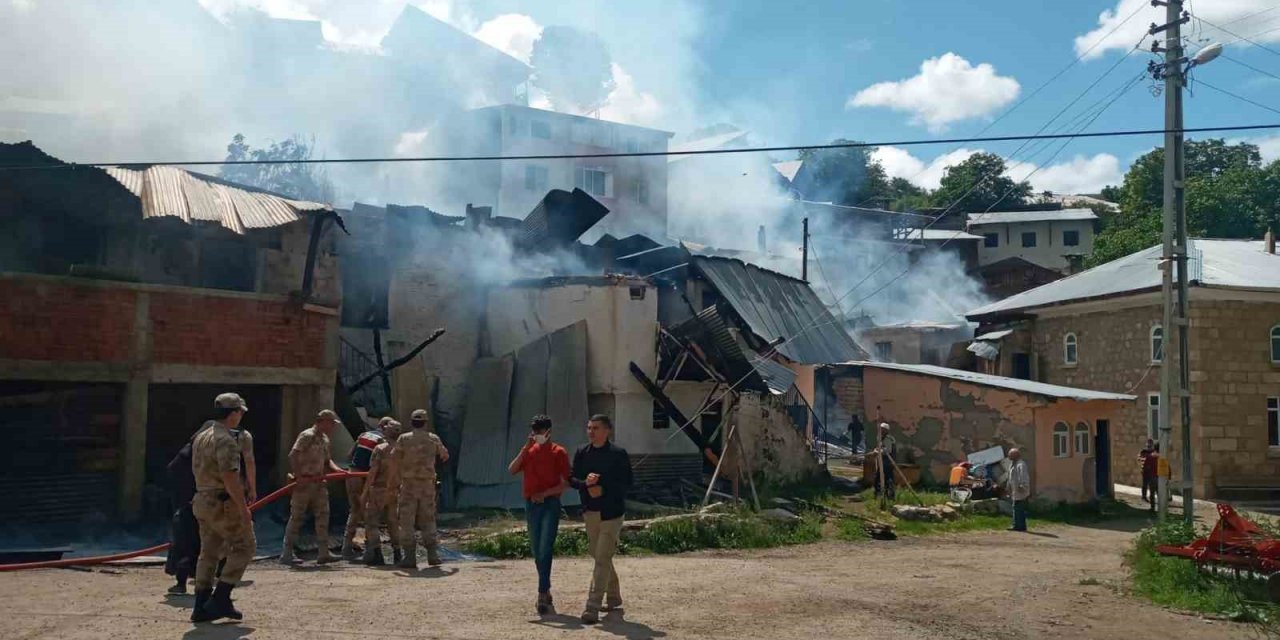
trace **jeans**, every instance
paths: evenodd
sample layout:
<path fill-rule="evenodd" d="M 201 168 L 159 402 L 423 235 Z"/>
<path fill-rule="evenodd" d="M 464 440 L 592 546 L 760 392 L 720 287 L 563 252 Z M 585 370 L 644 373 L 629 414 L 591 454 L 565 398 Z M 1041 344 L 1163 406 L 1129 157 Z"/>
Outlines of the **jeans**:
<path fill-rule="evenodd" d="M 1027 531 L 1027 501 L 1013 501 L 1013 529 L 1017 531 Z"/>
<path fill-rule="evenodd" d="M 1142 477 L 1141 490 L 1142 500 L 1149 500 L 1154 504 L 1154 497 L 1157 490 L 1157 484 L 1155 476 L 1144 476 Z"/>
<path fill-rule="evenodd" d="M 554 547 L 557 534 L 561 507 L 560 498 L 547 498 L 541 504 L 526 500 L 526 512 L 530 544 L 538 575 L 538 593 L 549 593 L 551 586 L 550 580 Z"/>

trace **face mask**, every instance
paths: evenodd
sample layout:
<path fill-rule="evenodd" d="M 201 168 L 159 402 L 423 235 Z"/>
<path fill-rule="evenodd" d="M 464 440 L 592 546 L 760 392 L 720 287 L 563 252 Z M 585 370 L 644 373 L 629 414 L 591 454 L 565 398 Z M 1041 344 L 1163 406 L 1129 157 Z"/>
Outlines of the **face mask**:
<path fill-rule="evenodd" d="M 547 434 L 535 434 L 533 437 L 535 443 L 541 445 L 546 443 L 549 438 Z"/>

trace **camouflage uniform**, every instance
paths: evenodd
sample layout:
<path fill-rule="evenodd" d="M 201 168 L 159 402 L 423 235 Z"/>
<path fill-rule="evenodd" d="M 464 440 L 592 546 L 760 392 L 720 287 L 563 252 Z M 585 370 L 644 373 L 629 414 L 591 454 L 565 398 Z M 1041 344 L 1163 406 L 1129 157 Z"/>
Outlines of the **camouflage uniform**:
<path fill-rule="evenodd" d="M 366 546 L 370 536 L 365 520 L 366 519 L 363 494 L 367 477 L 352 477 L 345 480 L 345 486 L 349 508 L 341 552 L 344 559 L 351 560 L 355 559 L 354 540 L 357 531 L 361 526 L 365 528 Z M 379 422 L 378 427 L 360 434 L 353 446 L 348 461 L 348 470 L 368 472 L 370 468 L 371 452 L 377 445 L 385 440 L 384 429 L 393 419 L 384 416 Z"/>
<path fill-rule="evenodd" d="M 405 553 L 401 566 L 416 567 L 416 557 L 417 543 L 414 536 L 416 530 L 421 533 L 421 540 L 428 552 L 428 562 L 432 565 L 439 564 L 436 524 L 436 460 L 446 457 L 444 446 L 438 436 L 422 427 L 401 435 L 397 440 L 391 456 L 399 483 L 398 491 L 399 541 Z"/>
<path fill-rule="evenodd" d="M 395 561 L 400 561 L 402 548 L 398 541 L 399 528 L 398 505 L 396 499 L 396 487 L 391 486 L 390 477 L 391 458 L 394 447 L 393 443 L 402 431 L 398 423 L 393 422 L 384 427 L 386 440 L 376 446 L 372 454 L 366 492 L 363 507 L 366 540 L 363 561 L 368 564 L 380 564 L 382 560 L 380 527 L 385 513 L 390 539 Z"/>
<path fill-rule="evenodd" d="M 221 474 L 240 471 L 240 447 L 225 425 L 216 423 L 196 436 L 192 446 L 192 467 L 197 491 L 192 503 L 193 512 L 199 524 L 201 551 L 197 564 L 194 585 L 197 592 L 211 589 L 217 564 L 225 555 L 226 563 L 219 580 L 233 586 L 239 582 L 248 564 L 252 559 L 256 543 L 251 523 L 247 523 L 229 498 Z"/>
<path fill-rule="evenodd" d="M 318 547 L 318 561 L 328 561 L 332 559 L 328 544 L 329 500 L 327 486 L 323 481 L 297 484 L 293 490 L 290 506 L 290 516 L 286 527 L 281 558 L 282 563 L 291 561 L 295 543 L 307 511 L 314 514 L 316 542 Z M 313 425 L 299 434 L 290 452 L 291 458 L 296 457 L 297 463 L 293 471 L 296 478 L 309 477 L 321 477 L 327 472 L 331 454 L 330 438 Z"/>

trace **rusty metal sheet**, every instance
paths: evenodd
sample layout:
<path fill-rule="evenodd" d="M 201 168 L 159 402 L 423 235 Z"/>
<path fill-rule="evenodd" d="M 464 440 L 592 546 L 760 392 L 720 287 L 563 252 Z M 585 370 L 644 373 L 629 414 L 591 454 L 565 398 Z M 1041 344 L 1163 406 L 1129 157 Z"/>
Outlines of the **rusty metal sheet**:
<path fill-rule="evenodd" d="M 515 361 L 510 355 L 498 358 L 479 359 L 473 366 L 468 379 L 468 394 L 460 447 L 457 480 L 462 483 L 476 485 L 496 485 L 502 483 L 504 475 L 508 475 L 503 460 L 507 438 L 510 397 Z"/>

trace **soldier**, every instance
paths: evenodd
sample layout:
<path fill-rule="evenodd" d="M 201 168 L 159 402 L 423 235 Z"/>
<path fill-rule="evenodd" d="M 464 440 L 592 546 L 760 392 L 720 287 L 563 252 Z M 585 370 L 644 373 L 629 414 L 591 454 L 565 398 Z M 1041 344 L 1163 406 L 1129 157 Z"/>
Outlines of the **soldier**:
<path fill-rule="evenodd" d="M 195 601 L 191 617 L 192 622 L 204 622 L 223 618 L 242 619 L 242 614 L 234 608 L 230 596 L 252 558 L 256 545 L 252 524 L 252 516 L 245 501 L 245 491 L 240 480 L 240 447 L 229 431 L 236 427 L 248 409 L 241 396 L 226 392 L 215 399 L 217 418 L 213 426 L 198 434 L 192 442 L 192 469 L 196 485 L 192 508 L 199 525 L 201 548 L 195 575 Z M 215 590 L 212 586 L 216 566 L 225 555 L 226 563 Z"/>
<path fill-rule="evenodd" d="M 363 492 L 367 477 L 352 477 L 346 479 L 345 483 L 349 507 L 349 515 L 346 525 L 341 553 L 344 560 L 352 561 L 357 558 L 354 548 L 354 538 L 357 530 L 365 521 Z M 384 427 L 394 420 L 388 416 L 380 419 L 378 426 L 363 433 L 356 440 L 349 455 L 348 466 L 349 471 L 369 472 L 373 450 L 385 440 Z M 370 536 L 366 524 L 366 546 Z"/>
<path fill-rule="evenodd" d="M 320 411 L 313 426 L 299 434 L 289 454 L 289 461 L 292 473 L 297 483 L 291 498 L 290 515 L 286 528 L 280 560 L 280 564 L 293 564 L 294 545 L 307 511 L 313 512 L 318 550 L 317 564 L 323 564 L 338 561 L 331 554 L 328 543 L 329 498 L 324 476 L 328 472 L 340 473 L 344 471 L 332 461 L 329 435 L 340 422 L 334 412 L 328 409 Z"/>
<path fill-rule="evenodd" d="M 402 560 L 402 553 L 398 538 L 399 521 L 394 487 L 390 485 L 389 465 L 394 442 L 403 432 L 403 425 L 391 419 L 383 428 L 385 439 L 375 447 L 370 458 L 370 465 L 362 498 L 365 518 L 365 534 L 366 540 L 363 558 L 365 565 L 376 566 L 384 564 L 381 541 L 380 527 L 385 513 L 393 554 L 393 562 L 398 563 Z"/>
<path fill-rule="evenodd" d="M 437 435 L 430 432 L 427 426 L 427 411 L 419 409 L 411 414 L 412 430 L 399 437 L 392 452 L 391 474 L 393 486 L 398 486 L 399 542 L 405 555 L 396 566 L 409 569 L 417 569 L 417 543 L 414 536 L 415 529 L 422 534 L 422 544 L 427 548 L 429 565 L 434 566 L 441 564 L 436 533 L 436 461 L 448 461 L 449 453 Z"/>

